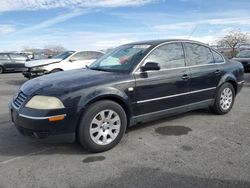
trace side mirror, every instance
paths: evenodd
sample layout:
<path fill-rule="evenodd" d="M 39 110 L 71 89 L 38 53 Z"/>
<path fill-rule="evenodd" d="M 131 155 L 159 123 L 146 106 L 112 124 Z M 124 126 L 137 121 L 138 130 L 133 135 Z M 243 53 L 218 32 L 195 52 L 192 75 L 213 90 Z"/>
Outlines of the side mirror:
<path fill-rule="evenodd" d="M 148 62 L 143 66 L 142 65 L 141 70 L 145 72 L 145 71 L 160 70 L 160 67 L 158 63 L 152 62 Z"/>
<path fill-rule="evenodd" d="M 70 62 L 78 61 L 76 59 L 69 59 L 69 63 Z"/>

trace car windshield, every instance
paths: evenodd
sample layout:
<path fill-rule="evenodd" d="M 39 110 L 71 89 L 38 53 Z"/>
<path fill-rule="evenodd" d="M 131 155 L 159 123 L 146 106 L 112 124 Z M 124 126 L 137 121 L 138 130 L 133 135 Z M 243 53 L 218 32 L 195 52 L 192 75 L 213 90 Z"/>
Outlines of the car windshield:
<path fill-rule="evenodd" d="M 107 71 L 110 72 L 130 72 L 140 60 L 144 55 L 147 50 L 148 48 L 149 50 L 150 45 L 134 45 L 130 44 L 132 45 L 124 45 L 116 48 L 111 51 L 90 65 L 89 68 L 93 70 Z"/>
<path fill-rule="evenodd" d="M 236 57 L 241 58 L 250 58 L 250 50 L 244 50 L 246 51 L 242 51 L 237 54 Z"/>
<path fill-rule="evenodd" d="M 75 52 L 73 51 L 67 51 L 63 52 L 59 54 L 52 57 L 54 59 L 62 59 L 63 60 L 67 58 Z"/>

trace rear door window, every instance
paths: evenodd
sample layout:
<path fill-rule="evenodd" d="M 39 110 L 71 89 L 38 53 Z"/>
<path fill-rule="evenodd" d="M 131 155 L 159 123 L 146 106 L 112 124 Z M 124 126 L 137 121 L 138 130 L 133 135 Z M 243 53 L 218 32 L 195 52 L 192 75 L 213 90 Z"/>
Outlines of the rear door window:
<path fill-rule="evenodd" d="M 224 62 L 224 58 L 222 57 L 223 56 L 213 50 L 212 51 L 214 59 L 214 63 L 223 63 Z"/>
<path fill-rule="evenodd" d="M 186 59 L 189 66 L 197 66 L 201 65 L 212 64 L 214 63 L 214 59 L 210 49 L 209 48 L 202 45 L 191 43 L 184 43 L 184 47 L 186 54 Z"/>

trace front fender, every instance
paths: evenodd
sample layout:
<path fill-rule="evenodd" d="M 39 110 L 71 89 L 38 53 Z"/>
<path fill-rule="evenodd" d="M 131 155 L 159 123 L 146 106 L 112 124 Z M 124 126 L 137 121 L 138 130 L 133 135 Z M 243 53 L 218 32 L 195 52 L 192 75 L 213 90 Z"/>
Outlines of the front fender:
<path fill-rule="evenodd" d="M 96 89 L 86 95 L 82 96 L 78 104 L 78 108 L 83 109 L 84 109 L 90 104 L 96 101 L 103 99 L 112 99 L 117 100 L 123 103 L 129 110 L 130 111 L 129 103 L 130 99 L 128 95 L 124 92 L 116 88 L 110 87 L 104 87 L 106 88 L 102 88 Z"/>

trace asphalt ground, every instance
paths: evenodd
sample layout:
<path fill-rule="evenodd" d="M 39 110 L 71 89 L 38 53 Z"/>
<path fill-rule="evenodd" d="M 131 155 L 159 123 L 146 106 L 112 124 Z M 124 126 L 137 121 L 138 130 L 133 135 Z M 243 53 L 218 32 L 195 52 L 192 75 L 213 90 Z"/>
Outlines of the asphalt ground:
<path fill-rule="evenodd" d="M 157 187 L 169 187 L 173 188 L 188 187 L 193 188 L 198 187 L 202 188 L 209 187 L 213 188 L 230 187 L 250 187 L 250 74 L 245 75 L 246 84 L 236 99 L 235 104 L 231 112 L 223 116 L 215 115 L 204 109 L 136 126 L 129 129 L 120 143 L 113 149 L 104 153 L 92 154 L 83 150 L 79 144 L 54 144 L 44 143 L 21 136 L 10 120 L 8 112 L 8 103 L 20 85 L 26 81 L 20 73 L 9 73 L 0 75 L 0 188 L 19 187 L 23 188 L 36 187 L 58 187 L 62 188 L 75 187 L 120 187 L 138 188 Z"/>

